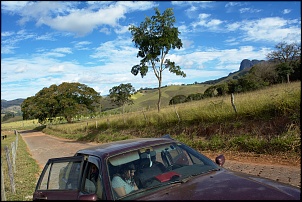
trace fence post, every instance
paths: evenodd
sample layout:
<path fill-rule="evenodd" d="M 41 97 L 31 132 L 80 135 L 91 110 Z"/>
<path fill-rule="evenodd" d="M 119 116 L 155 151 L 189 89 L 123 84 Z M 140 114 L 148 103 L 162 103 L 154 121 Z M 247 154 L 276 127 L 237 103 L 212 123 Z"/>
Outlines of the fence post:
<path fill-rule="evenodd" d="M 88 133 L 88 122 L 86 122 L 86 136 Z"/>
<path fill-rule="evenodd" d="M 5 146 L 6 158 L 7 159 L 8 171 L 9 176 L 11 185 L 11 189 L 14 195 L 15 194 L 16 194 L 14 179 L 14 177 L 11 164 L 9 152 L 8 146 Z"/>
<path fill-rule="evenodd" d="M 18 143 L 18 138 L 19 134 L 17 130 L 16 132 L 16 146 L 15 144 L 16 148 L 16 152 L 17 151 Z"/>
<path fill-rule="evenodd" d="M 231 102 L 234 110 L 237 115 L 237 110 L 235 105 L 234 102 L 234 95 L 232 92 L 231 97 Z"/>
<path fill-rule="evenodd" d="M 13 142 L 11 143 L 12 157 L 12 162 L 14 170 L 14 173 L 16 173 L 16 167 L 15 163 L 16 157 L 16 151 L 15 142 Z"/>
<path fill-rule="evenodd" d="M 5 189 L 4 182 L 4 178 L 2 164 L 2 157 L 1 159 L 1 201 L 6 201 Z"/>

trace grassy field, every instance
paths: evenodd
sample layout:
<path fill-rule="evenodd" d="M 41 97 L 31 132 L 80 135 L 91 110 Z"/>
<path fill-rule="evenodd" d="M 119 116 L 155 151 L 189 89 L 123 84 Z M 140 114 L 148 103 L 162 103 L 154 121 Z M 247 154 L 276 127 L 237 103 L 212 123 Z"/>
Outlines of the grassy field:
<path fill-rule="evenodd" d="M 2 165 L 1 169 L 3 173 L 4 177 L 4 183 L 6 199 L 8 201 L 32 201 L 32 195 L 34 191 L 37 180 L 40 173 L 39 167 L 35 160 L 31 156 L 28 152 L 27 146 L 20 135 L 18 138 L 18 143 L 16 157 L 16 173 L 13 174 L 14 178 L 16 194 L 13 194 L 12 192 L 9 175 L 8 174 L 8 167 L 7 163 L 5 149 L 4 151 L 5 146 L 8 146 L 10 153 L 10 159 L 12 162 L 12 156 L 11 143 L 16 141 L 16 136 L 13 131 L 1 131 L 1 135 L 7 135 L 7 139 L 1 140 L 1 159 Z"/>

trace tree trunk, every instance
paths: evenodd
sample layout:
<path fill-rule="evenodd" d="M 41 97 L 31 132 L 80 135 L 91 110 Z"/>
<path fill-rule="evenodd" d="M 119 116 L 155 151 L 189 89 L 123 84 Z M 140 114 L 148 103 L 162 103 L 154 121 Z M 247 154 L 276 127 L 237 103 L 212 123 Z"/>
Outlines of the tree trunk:
<path fill-rule="evenodd" d="M 70 116 L 65 116 L 65 118 L 69 124 L 70 123 L 72 122 L 72 117 Z"/>
<path fill-rule="evenodd" d="M 289 74 L 287 74 L 287 83 L 290 83 Z"/>
<path fill-rule="evenodd" d="M 159 96 L 157 105 L 158 109 L 158 112 L 160 112 L 161 96 L 161 87 L 158 88 Z"/>
<path fill-rule="evenodd" d="M 158 100 L 157 106 L 158 108 L 158 112 L 160 112 L 161 98 L 161 76 L 160 74 L 159 80 L 158 95 L 159 95 Z"/>

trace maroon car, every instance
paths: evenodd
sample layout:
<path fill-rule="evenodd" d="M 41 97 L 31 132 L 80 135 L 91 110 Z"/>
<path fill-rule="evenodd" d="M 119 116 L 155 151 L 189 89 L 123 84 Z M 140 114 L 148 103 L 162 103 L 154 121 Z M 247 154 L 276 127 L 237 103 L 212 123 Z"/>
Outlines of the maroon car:
<path fill-rule="evenodd" d="M 141 138 L 119 141 L 103 144 L 78 151 L 73 157 L 68 157 L 49 159 L 44 168 L 39 179 L 33 196 L 33 200 L 300 200 L 300 188 L 267 179 L 228 170 L 222 167 L 225 157 L 221 155 L 216 158 L 216 163 L 188 146 L 167 135 L 161 138 Z M 132 191 L 125 191 L 121 196 L 119 189 L 125 188 L 123 184 L 117 185 L 113 178 L 120 175 L 121 171 L 126 167 L 134 172 L 129 180 L 136 185 L 136 189 Z"/>

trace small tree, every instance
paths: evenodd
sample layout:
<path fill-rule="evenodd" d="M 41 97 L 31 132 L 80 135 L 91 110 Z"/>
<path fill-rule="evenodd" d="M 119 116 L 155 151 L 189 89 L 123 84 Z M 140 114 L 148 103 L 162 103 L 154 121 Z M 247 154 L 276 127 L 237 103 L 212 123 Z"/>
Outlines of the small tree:
<path fill-rule="evenodd" d="M 109 90 L 111 101 L 115 103 L 116 105 L 121 106 L 122 106 L 122 110 L 124 114 L 124 110 L 125 104 L 133 104 L 133 101 L 131 100 L 131 96 L 135 91 L 134 87 L 129 83 L 125 84 L 120 84 L 119 86 L 115 86 L 111 89 Z"/>
<path fill-rule="evenodd" d="M 293 67 L 290 66 L 288 62 L 285 62 L 278 64 L 276 68 L 277 73 L 280 78 L 281 78 L 283 84 L 283 82 L 285 80 L 283 80 L 285 77 L 288 83 L 290 82 L 289 79 L 289 75 L 294 72 Z"/>
<path fill-rule="evenodd" d="M 186 98 L 188 98 L 184 95 L 178 95 L 174 96 L 169 102 L 169 105 L 172 105 L 186 102 Z"/>
<path fill-rule="evenodd" d="M 215 95 L 216 86 L 211 86 L 205 90 L 204 95 L 205 98 L 212 97 L 216 96 Z"/>
<path fill-rule="evenodd" d="M 220 96 L 226 95 L 228 91 L 228 87 L 227 83 L 221 83 L 223 84 L 216 85 L 216 87 L 217 95 Z"/>
<path fill-rule="evenodd" d="M 288 44 L 285 42 L 280 42 L 282 43 L 278 43 L 275 47 L 277 51 L 271 51 L 273 52 L 267 54 L 267 58 L 277 62 L 279 63 L 277 72 L 282 75 L 286 74 L 288 84 L 290 82 L 290 78 L 289 77 L 290 73 L 294 72 L 293 70 L 297 61 L 300 60 L 301 56 L 301 46 L 296 43 Z"/>
<path fill-rule="evenodd" d="M 150 18 L 146 17 L 144 22 L 141 23 L 139 27 L 131 26 L 129 28 L 133 37 L 132 41 L 135 43 L 135 47 L 139 48 L 137 56 L 142 58 L 139 65 L 132 66 L 131 73 L 136 76 L 139 72 L 141 74 L 142 78 L 146 75 L 150 65 L 158 81 L 158 101 L 157 105 L 158 109 L 158 113 L 160 111 L 161 95 L 162 77 L 162 73 L 166 68 L 172 73 L 185 77 L 186 75 L 181 69 L 180 67 L 175 65 L 175 63 L 165 58 L 169 51 L 176 48 L 180 49 L 182 45 L 181 39 L 178 38 L 179 33 L 178 28 L 174 27 L 175 18 L 171 7 L 164 11 L 161 16 L 159 9 L 155 8 L 155 15 Z"/>

